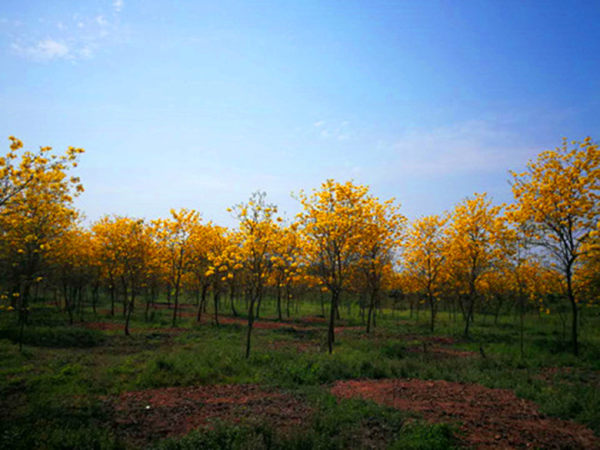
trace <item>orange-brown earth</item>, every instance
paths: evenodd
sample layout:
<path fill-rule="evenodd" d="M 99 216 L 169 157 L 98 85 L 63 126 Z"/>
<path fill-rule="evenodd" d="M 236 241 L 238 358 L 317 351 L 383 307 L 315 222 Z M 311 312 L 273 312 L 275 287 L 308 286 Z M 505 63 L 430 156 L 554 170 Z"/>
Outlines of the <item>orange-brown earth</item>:
<path fill-rule="evenodd" d="M 465 445 L 480 449 L 503 448 L 592 449 L 600 448 L 600 441 L 590 429 L 576 423 L 547 417 L 539 413 L 536 405 L 532 402 L 519 398 L 511 391 L 503 389 L 490 389 L 480 385 L 413 379 L 399 379 L 395 380 L 361 380 L 336 382 L 330 391 L 339 398 L 359 397 L 404 410 L 417 412 L 430 422 L 460 423 L 459 439 Z"/>
<path fill-rule="evenodd" d="M 183 435 L 198 427 L 210 425 L 213 420 L 219 420 L 235 423 L 258 421 L 266 421 L 280 432 L 301 426 L 311 414 L 311 410 L 305 403 L 293 396 L 283 392 L 261 388 L 255 385 L 214 385 L 216 386 L 176 387 L 130 392 L 126 392 L 111 400 L 115 414 L 116 432 L 141 446 L 163 438 Z"/>

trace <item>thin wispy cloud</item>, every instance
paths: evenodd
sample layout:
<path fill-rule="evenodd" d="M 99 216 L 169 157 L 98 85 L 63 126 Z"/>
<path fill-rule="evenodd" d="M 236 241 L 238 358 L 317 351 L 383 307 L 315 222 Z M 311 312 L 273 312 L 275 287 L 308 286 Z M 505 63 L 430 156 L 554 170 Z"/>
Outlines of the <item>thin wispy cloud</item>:
<path fill-rule="evenodd" d="M 23 58 L 34 62 L 69 61 L 73 62 L 93 58 L 98 52 L 107 47 L 118 43 L 122 34 L 118 14 L 124 6 L 123 1 L 118 0 L 112 3 L 114 14 L 109 9 L 105 11 L 96 11 L 96 14 L 88 15 L 77 13 L 73 14 L 69 17 L 59 17 L 52 20 L 45 17 L 38 18 L 37 22 L 47 24 L 43 29 L 32 23 L 25 23 L 18 26 L 13 21 L 12 26 L 8 27 L 10 23 L 6 22 L 5 31 L 8 37 L 9 46 L 13 53 Z"/>
<path fill-rule="evenodd" d="M 396 140 L 392 145 L 396 161 L 395 166 L 398 170 L 413 175 L 437 176 L 451 174 L 474 172 L 488 172 L 503 170 L 514 165 L 514 161 L 534 155 L 539 149 L 532 148 L 522 144 L 519 140 L 519 136 L 492 123 L 481 120 L 472 120 L 431 130 L 414 129 L 407 132 Z"/>
<path fill-rule="evenodd" d="M 46 39 L 25 47 L 18 43 L 13 43 L 12 46 L 13 50 L 18 54 L 34 61 L 48 61 L 58 59 L 71 59 L 73 55 L 69 47 L 65 43 L 53 40 L 54 39 Z"/>
<path fill-rule="evenodd" d="M 327 123 L 323 120 L 320 120 L 313 123 L 313 127 L 318 131 L 318 135 L 322 138 L 327 139 L 333 139 L 339 141 L 343 141 L 348 140 L 351 136 L 351 132 L 348 121 L 344 121 L 337 123 L 333 123 L 331 124 Z"/>
<path fill-rule="evenodd" d="M 124 4 L 123 0 L 115 0 L 113 3 L 113 7 L 115 11 L 115 12 L 119 13 L 122 9 L 124 5 Z"/>

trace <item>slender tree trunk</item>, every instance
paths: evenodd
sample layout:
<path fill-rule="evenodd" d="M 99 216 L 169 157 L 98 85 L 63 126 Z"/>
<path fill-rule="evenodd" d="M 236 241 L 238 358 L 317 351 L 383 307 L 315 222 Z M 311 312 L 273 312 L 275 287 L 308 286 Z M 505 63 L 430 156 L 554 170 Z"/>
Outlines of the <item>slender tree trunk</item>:
<path fill-rule="evenodd" d="M 236 316 L 237 318 L 238 314 L 235 308 L 235 285 L 232 283 L 230 287 L 230 292 L 229 292 L 231 307 L 232 313 L 235 318 Z"/>
<path fill-rule="evenodd" d="M 281 287 L 279 283 L 278 282 L 277 289 L 277 306 L 278 320 L 281 321 L 282 321 L 281 299 Z"/>
<path fill-rule="evenodd" d="M 572 268 L 568 267 L 567 272 L 567 292 L 569 300 L 571 305 L 572 311 L 572 325 L 571 329 L 572 335 L 573 352 L 575 356 L 579 356 L 578 333 L 578 308 L 573 291 L 572 284 L 572 276 L 571 269 Z"/>
<path fill-rule="evenodd" d="M 125 327 L 124 331 L 126 336 L 130 336 L 129 326 L 130 322 L 131 315 L 133 311 L 133 285 L 130 294 L 131 298 L 129 301 L 128 296 L 128 290 L 126 285 L 124 285 L 124 301 L 127 305 L 127 310 L 125 322 Z"/>
<path fill-rule="evenodd" d="M 92 304 L 93 314 L 95 315 L 97 314 L 96 307 L 98 301 L 99 295 L 99 286 L 98 284 L 94 284 L 92 292 Z"/>
<path fill-rule="evenodd" d="M 255 299 L 252 295 L 249 302 L 248 317 L 248 324 L 246 344 L 246 351 L 245 356 L 247 360 L 250 356 L 251 348 L 251 336 L 254 320 L 254 309 Z"/>
<path fill-rule="evenodd" d="M 115 290 L 114 283 L 111 282 L 110 294 L 111 300 L 111 316 L 114 317 L 115 313 Z"/>
<path fill-rule="evenodd" d="M 73 319 L 73 311 L 71 303 L 71 299 L 69 297 L 69 291 L 68 286 L 66 282 L 63 282 L 63 293 L 65 304 L 65 308 L 68 314 L 69 318 L 69 325 L 73 325 L 74 320 Z"/>
<path fill-rule="evenodd" d="M 255 301 L 259 306 L 262 296 L 262 287 L 260 277 L 257 282 L 255 294 L 250 296 L 250 303 L 248 313 L 248 325 L 246 345 L 246 359 L 248 359 L 250 355 L 251 347 L 251 335 L 253 327 L 254 319 L 254 310 L 253 312 Z"/>
<path fill-rule="evenodd" d="M 374 316 L 373 314 L 376 301 L 377 291 L 373 290 L 371 293 L 368 312 L 367 321 L 366 332 L 370 334 L 371 328 L 371 324 L 373 318 L 374 320 Z"/>
<path fill-rule="evenodd" d="M 333 345 L 335 341 L 335 314 L 337 309 L 337 305 L 339 294 L 337 290 L 333 288 L 332 292 L 330 309 L 330 313 L 328 329 L 328 348 L 329 354 L 332 354 L 333 349 Z"/>
<path fill-rule="evenodd" d="M 216 325 L 219 326 L 218 313 L 218 308 L 220 293 L 219 289 L 215 286 L 213 291 L 214 311 L 214 320 Z"/>
<path fill-rule="evenodd" d="M 197 313 L 196 320 L 199 324 L 201 321 L 201 317 L 205 303 L 206 303 L 206 295 L 208 287 L 207 283 L 202 285 L 201 296 L 200 301 L 197 308 Z"/>
<path fill-rule="evenodd" d="M 180 288 L 179 283 L 180 282 L 176 282 L 175 286 L 174 299 L 174 304 L 172 322 L 172 326 L 175 327 L 176 323 L 178 308 L 179 288 Z"/>
<path fill-rule="evenodd" d="M 23 291 L 19 298 L 19 351 L 22 352 L 23 341 L 24 333 L 24 328 L 27 321 L 28 309 L 29 285 L 27 281 L 25 281 Z"/>
<path fill-rule="evenodd" d="M 464 329 L 464 337 L 468 339 L 470 336 L 469 334 L 470 326 L 473 320 L 472 318 L 473 314 L 474 304 L 474 300 L 471 295 L 470 297 L 469 295 L 468 305 L 466 307 L 465 328 Z"/>
<path fill-rule="evenodd" d="M 260 309 L 262 301 L 262 297 L 258 299 L 256 305 L 256 319 L 259 319 L 260 317 Z"/>
<path fill-rule="evenodd" d="M 430 320 L 430 330 L 433 334 L 434 330 L 436 313 L 436 304 L 433 295 L 429 294 L 429 298 L 430 312 L 431 315 Z"/>
<path fill-rule="evenodd" d="M 144 314 L 144 318 L 145 322 L 148 322 L 149 320 L 149 312 L 151 301 L 149 298 L 146 302 L 146 305 Z"/>
<path fill-rule="evenodd" d="M 522 359 L 524 356 L 524 311 L 525 307 L 524 302 L 524 297 L 522 293 L 521 292 L 519 296 L 520 310 L 520 355 Z"/>

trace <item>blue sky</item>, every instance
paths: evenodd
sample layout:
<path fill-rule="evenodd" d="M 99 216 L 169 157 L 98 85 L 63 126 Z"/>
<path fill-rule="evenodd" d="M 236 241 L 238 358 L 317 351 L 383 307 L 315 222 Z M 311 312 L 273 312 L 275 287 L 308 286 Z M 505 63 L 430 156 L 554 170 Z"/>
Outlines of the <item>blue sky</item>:
<path fill-rule="evenodd" d="M 205 218 L 230 226 L 235 222 L 224 209 L 247 198 L 256 189 L 266 190 L 270 200 L 292 215 L 299 209 L 289 192 L 316 187 L 327 178 L 367 184 L 381 198 L 396 197 L 409 217 L 442 212 L 473 192 L 489 192 L 497 202 L 510 200 L 507 170 L 520 168 L 540 151 L 558 146 L 563 135 L 573 140 L 600 136 L 600 2 L 507 1 L 327 1 L 275 2 L 111 0 L 77 1 L 3 0 L 0 4 L 0 135 L 20 137 L 29 148 L 50 144 L 59 151 L 70 145 L 86 148 L 78 171 L 87 190 L 76 203 L 91 221 L 106 213 L 152 218 L 167 215 L 170 208 L 197 208 Z"/>

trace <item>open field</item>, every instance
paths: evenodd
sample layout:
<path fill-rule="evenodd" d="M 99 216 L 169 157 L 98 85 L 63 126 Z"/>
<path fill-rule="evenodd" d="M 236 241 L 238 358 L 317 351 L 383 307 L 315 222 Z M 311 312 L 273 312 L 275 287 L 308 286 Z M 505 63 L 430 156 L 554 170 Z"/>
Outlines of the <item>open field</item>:
<path fill-rule="evenodd" d="M 208 450 L 512 449 L 600 449 L 600 57 L 600 1 L 563 2 L 406 0 L 309 1 L 0 0 L 0 290 L 0 450 L 107 449 Z"/>
<path fill-rule="evenodd" d="M 171 326 L 172 314 L 166 304 L 158 304 L 146 322 L 141 307 L 133 314 L 130 337 L 124 336 L 122 316 L 111 317 L 105 305 L 84 313 L 84 319 L 69 327 L 66 315 L 55 306 L 44 303 L 33 304 L 22 353 L 17 349 L 14 312 L 2 311 L 0 334 L 0 411 L 1 423 L 0 448 L 182 448 L 436 448 L 465 447 L 600 448 L 600 343 L 598 310 L 588 308 L 582 318 L 580 357 L 572 356 L 555 316 L 526 316 L 524 358 L 519 355 L 519 329 L 513 316 L 503 315 L 495 326 L 492 317 L 476 316 L 470 340 L 462 339 L 462 323 L 440 311 L 435 335 L 428 331 L 427 313 L 421 311 L 419 321 L 407 311 L 381 311 L 375 329 L 367 335 L 356 313 L 341 307 L 334 354 L 327 354 L 326 325 L 318 304 L 304 302 L 292 319 L 277 322 L 274 304 L 265 301 L 261 319 L 255 323 L 253 352 L 249 359 L 244 358 L 245 327 L 243 318 L 222 314 L 216 327 L 208 310 L 200 324 L 195 321 L 195 305 L 184 304 L 176 327 Z"/>

